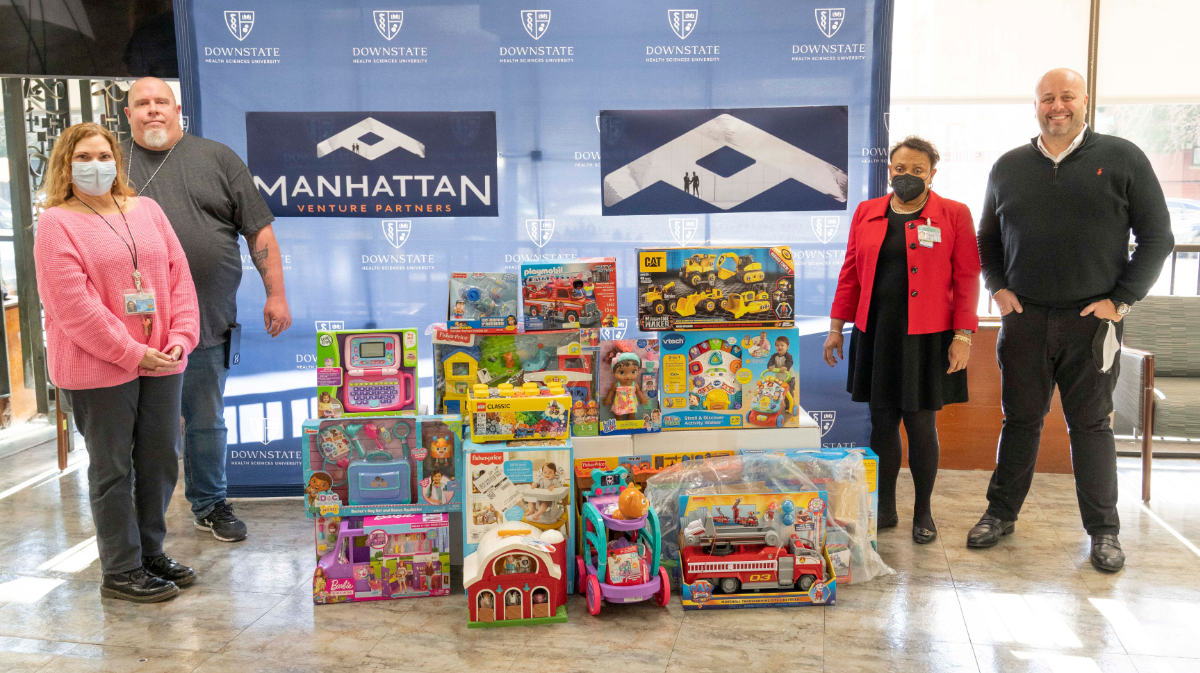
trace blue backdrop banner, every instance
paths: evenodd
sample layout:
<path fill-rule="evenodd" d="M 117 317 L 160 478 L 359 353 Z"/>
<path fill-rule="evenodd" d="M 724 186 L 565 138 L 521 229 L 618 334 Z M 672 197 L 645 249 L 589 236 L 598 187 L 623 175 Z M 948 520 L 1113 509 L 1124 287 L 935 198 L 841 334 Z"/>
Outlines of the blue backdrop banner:
<path fill-rule="evenodd" d="M 230 495 L 276 494 L 299 489 L 302 422 L 314 411 L 316 328 L 424 327 L 445 318 L 449 273 L 456 271 L 516 271 L 522 261 L 615 256 L 624 337 L 650 336 L 636 333 L 635 248 L 666 245 L 791 244 L 796 263 L 797 320 L 805 337 L 798 354 L 801 405 L 819 415 L 829 444 L 865 444 L 869 427 L 866 411 L 845 393 L 845 367 L 822 364 L 819 348 L 845 250 L 850 213 L 881 184 L 886 96 L 889 0 L 762 0 L 752 3 L 707 1 L 682 10 L 657 0 L 613 0 L 601 3 L 431 0 L 415 5 L 339 0 L 240 0 L 236 6 L 212 0 L 176 0 L 184 110 L 193 131 L 230 146 L 247 161 L 275 215 L 294 327 L 274 340 L 257 327 L 265 296 L 248 255 L 238 301 L 243 333 L 241 363 L 230 374 L 226 397 Z M 637 162 L 684 138 L 697 140 L 696 147 L 650 171 Z M 420 343 L 422 402 L 431 402 L 431 346 Z"/>

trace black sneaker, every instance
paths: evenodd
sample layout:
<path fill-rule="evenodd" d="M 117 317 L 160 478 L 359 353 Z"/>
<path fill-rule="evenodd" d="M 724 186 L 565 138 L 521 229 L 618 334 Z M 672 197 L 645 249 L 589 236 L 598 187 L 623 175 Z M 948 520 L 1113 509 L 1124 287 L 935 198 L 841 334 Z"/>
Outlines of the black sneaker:
<path fill-rule="evenodd" d="M 149 573 L 162 579 L 170 581 L 181 588 L 191 585 L 196 580 L 196 575 L 193 569 L 178 563 L 164 554 L 152 556 L 143 556 L 143 568 Z"/>
<path fill-rule="evenodd" d="M 240 541 L 247 537 L 247 526 L 234 515 L 232 507 L 225 501 L 219 501 L 207 516 L 195 519 L 195 528 L 203 530 L 209 530 L 217 540 L 228 542 Z"/>
<path fill-rule="evenodd" d="M 142 567 L 125 573 L 109 574 L 104 575 L 100 591 L 103 597 L 125 600 L 140 603 L 152 603 L 164 601 L 175 597 L 179 592 L 178 586 L 172 582 L 156 576 L 148 572 Z"/>

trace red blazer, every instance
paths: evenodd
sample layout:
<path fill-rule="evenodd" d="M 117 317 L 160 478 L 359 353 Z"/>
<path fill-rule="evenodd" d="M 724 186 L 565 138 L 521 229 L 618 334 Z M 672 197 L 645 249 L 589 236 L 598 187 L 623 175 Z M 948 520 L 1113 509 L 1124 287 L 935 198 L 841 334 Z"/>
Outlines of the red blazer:
<path fill-rule="evenodd" d="M 908 222 L 905 227 L 909 273 L 908 334 L 934 333 L 952 329 L 978 330 L 977 312 L 980 288 L 980 263 L 972 217 L 966 204 L 942 198 L 931 190 L 920 219 Z M 852 220 L 845 260 L 840 275 L 831 313 L 832 318 L 852 322 L 861 330 L 866 330 L 872 289 L 879 252 L 887 230 L 888 195 L 859 203 Z M 928 249 L 918 244 L 918 226 L 927 223 L 940 228 L 941 242 Z"/>

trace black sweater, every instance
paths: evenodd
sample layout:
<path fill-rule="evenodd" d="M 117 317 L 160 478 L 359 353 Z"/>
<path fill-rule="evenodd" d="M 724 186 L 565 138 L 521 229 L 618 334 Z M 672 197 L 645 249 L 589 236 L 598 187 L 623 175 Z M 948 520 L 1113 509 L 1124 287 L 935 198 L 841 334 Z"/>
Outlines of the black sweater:
<path fill-rule="evenodd" d="M 1149 292 L 1174 244 L 1169 214 L 1158 179 L 1144 153 L 1130 141 L 1086 130 L 1079 147 L 1057 164 L 1040 152 L 1036 137 L 1028 144 L 1005 153 L 991 169 L 978 234 L 978 245 L 986 288 L 993 293 L 1006 288 L 1032 303 L 1057 308 L 1077 308 L 1106 297 L 1117 303 L 1133 304 Z M 1128 252 L 1131 229 L 1137 245 L 1132 257 Z"/>

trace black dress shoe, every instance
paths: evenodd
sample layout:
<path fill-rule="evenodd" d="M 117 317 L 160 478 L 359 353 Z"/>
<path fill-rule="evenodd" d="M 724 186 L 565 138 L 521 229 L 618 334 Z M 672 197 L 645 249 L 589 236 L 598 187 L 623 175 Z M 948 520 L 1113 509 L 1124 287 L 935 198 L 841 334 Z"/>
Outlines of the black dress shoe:
<path fill-rule="evenodd" d="M 164 554 L 152 556 L 143 556 L 143 568 L 149 573 L 159 578 L 173 582 L 177 586 L 181 588 L 191 585 L 196 580 L 196 575 L 193 569 L 178 563 Z"/>
<path fill-rule="evenodd" d="M 915 543 L 920 544 L 928 544 L 933 542 L 937 537 L 937 531 L 925 528 L 921 526 L 914 524 L 912 531 L 912 538 Z"/>
<path fill-rule="evenodd" d="M 1124 566 L 1125 556 L 1123 552 L 1117 534 L 1101 534 L 1091 536 L 1091 550 L 1090 559 L 1093 566 L 1100 570 L 1111 572 L 1116 572 Z"/>
<path fill-rule="evenodd" d="M 179 589 L 173 582 L 156 577 L 141 567 L 125 573 L 105 574 L 100 590 L 102 596 L 141 603 L 153 603 L 171 599 L 179 593 Z"/>
<path fill-rule="evenodd" d="M 1002 536 L 1010 534 L 1015 530 L 1015 521 L 1004 521 L 986 512 L 979 521 L 968 533 L 967 544 L 968 548 L 984 548 L 991 547 L 997 544 Z"/>

